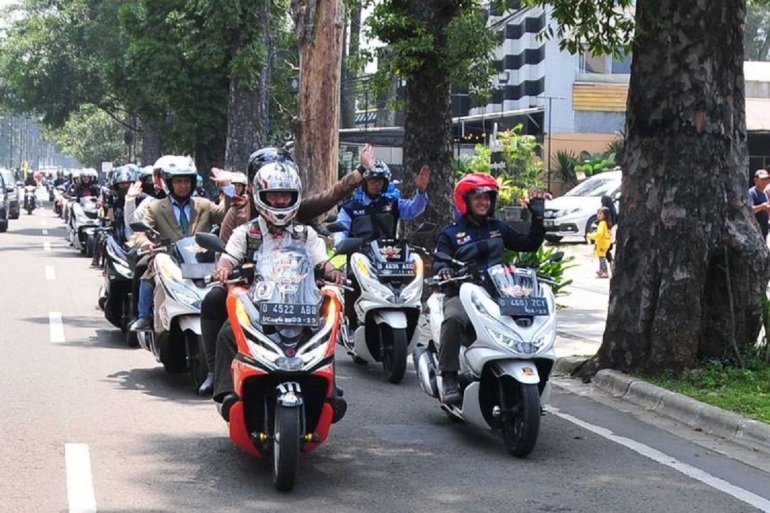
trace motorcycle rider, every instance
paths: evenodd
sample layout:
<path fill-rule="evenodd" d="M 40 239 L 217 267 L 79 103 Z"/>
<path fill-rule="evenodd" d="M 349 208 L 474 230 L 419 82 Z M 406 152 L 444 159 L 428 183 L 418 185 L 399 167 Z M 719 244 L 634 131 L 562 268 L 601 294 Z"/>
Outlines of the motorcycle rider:
<path fill-rule="evenodd" d="M 149 205 L 143 219 L 144 223 L 158 232 L 161 238 L 168 239 L 173 243 L 198 231 L 210 231 L 212 225 L 220 223 L 224 217 L 226 206 L 224 202 L 218 205 L 205 198 L 192 198 L 197 172 L 194 162 L 188 157 L 174 157 L 170 156 L 161 162 L 161 175 L 169 196 L 163 199 L 152 201 Z M 132 331 L 149 329 L 152 324 L 153 310 L 153 293 L 154 281 L 151 273 L 145 272 L 141 279 L 137 309 L 139 318 L 130 326 Z M 142 233 L 137 237 L 140 248 L 152 245 Z"/>
<path fill-rule="evenodd" d="M 235 229 L 226 246 L 226 254 L 222 255 L 212 276 L 224 285 L 230 272 L 252 256 L 263 244 L 286 237 L 305 244 L 311 265 L 323 272 L 328 280 L 338 284 L 345 283 L 344 274 L 333 266 L 327 257 L 325 243 L 312 228 L 294 221 L 299 211 L 302 195 L 302 187 L 297 167 L 291 162 L 285 161 L 263 165 L 253 179 L 253 198 L 259 217 Z M 217 335 L 214 383 L 214 400 L 222 405 L 222 415 L 227 420 L 234 393 L 234 386 L 230 368 L 237 353 L 237 347 L 231 324 L 227 320 Z M 339 396 L 337 401 L 344 402 Z"/>
<path fill-rule="evenodd" d="M 227 244 L 235 228 L 250 222 L 248 216 L 253 212 L 260 213 L 259 208 L 256 207 L 253 184 L 258 172 L 266 165 L 277 163 L 294 164 L 290 155 L 283 150 L 271 146 L 256 151 L 250 156 L 248 169 L 249 181 L 247 188 L 249 195 L 249 201 L 244 201 L 242 205 L 235 206 L 228 211 L 220 229 L 220 239 Z M 204 353 L 207 360 L 209 371 L 207 378 L 199 389 L 199 395 L 208 395 L 212 393 L 214 385 L 214 365 L 217 334 L 227 319 L 226 300 L 226 289 L 222 287 L 214 287 L 204 298 L 201 308 L 201 328 Z M 354 190 L 362 178 L 362 170 L 374 163 L 372 146 L 366 145 L 362 151 L 360 168 L 345 176 L 328 190 L 305 197 L 301 197 L 296 216 L 298 222 L 308 223 L 314 218 L 333 208 L 339 201 Z"/>
<path fill-rule="evenodd" d="M 73 185 L 68 194 L 76 201 L 84 197 L 99 197 L 100 188 L 96 181 L 98 178 L 98 174 L 95 169 L 87 168 L 80 171 L 78 180 L 73 180 Z"/>
<path fill-rule="evenodd" d="M 488 240 L 500 238 L 508 250 L 534 252 L 541 246 L 545 233 L 543 222 L 544 216 L 544 200 L 549 195 L 539 191 L 531 191 L 529 201 L 524 200 L 522 206 L 526 205 L 532 215 L 529 233 L 525 234 L 518 232 L 503 222 L 494 218 L 495 204 L 499 190 L 496 178 L 480 172 L 464 176 L 454 188 L 454 204 L 461 218 L 443 229 L 436 239 L 435 250 L 454 257 L 461 248 L 468 252 L 468 246 L 475 246 L 475 256 L 473 260 L 480 272 L 500 262 L 494 260 L 503 256 L 491 255 Z M 462 399 L 457 378 L 460 367 L 459 356 L 461 346 L 467 346 L 472 343 L 472 324 L 460 301 L 458 285 L 450 283 L 443 286 L 444 298 L 444 317 L 440 332 L 439 368 L 442 378 L 442 396 L 446 404 L 452 405 L 459 404 Z M 433 269 L 441 279 L 450 279 L 456 272 L 448 263 L 435 259 Z"/>
<path fill-rule="evenodd" d="M 424 212 L 428 201 L 427 189 L 430 176 L 430 167 L 423 165 L 415 180 L 417 192 L 412 199 L 402 199 L 398 196 L 386 194 L 392 177 L 389 167 L 378 158 L 372 167 L 363 173 L 364 182 L 361 186 L 362 193 L 342 205 L 337 221 L 348 229 L 334 234 L 334 242 L 338 243 L 347 236 L 363 238 L 367 242 L 380 238 L 395 238 L 397 226 L 399 219 L 412 220 Z M 352 334 L 355 330 L 358 322 L 355 310 L 355 302 L 360 296 L 360 286 L 353 280 L 353 291 L 345 290 L 345 312 L 349 325 L 348 333 Z"/>

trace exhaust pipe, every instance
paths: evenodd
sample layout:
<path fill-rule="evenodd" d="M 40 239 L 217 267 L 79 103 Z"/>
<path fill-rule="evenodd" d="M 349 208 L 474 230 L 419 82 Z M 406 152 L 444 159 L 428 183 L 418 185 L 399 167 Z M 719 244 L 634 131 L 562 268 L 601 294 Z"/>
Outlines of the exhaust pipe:
<path fill-rule="evenodd" d="M 427 394 L 433 397 L 438 397 L 438 387 L 436 377 L 436 366 L 433 355 L 427 351 L 424 346 L 418 345 L 413 352 L 413 359 L 415 368 L 422 390 Z"/>

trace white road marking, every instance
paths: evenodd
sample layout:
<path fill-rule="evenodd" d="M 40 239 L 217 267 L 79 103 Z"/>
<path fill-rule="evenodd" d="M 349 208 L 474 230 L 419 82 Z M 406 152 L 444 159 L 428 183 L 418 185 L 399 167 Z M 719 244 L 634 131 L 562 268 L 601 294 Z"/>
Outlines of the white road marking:
<path fill-rule="evenodd" d="M 97 513 L 90 459 L 89 449 L 87 444 L 79 443 L 66 443 L 65 450 L 68 501 L 70 513 Z"/>
<path fill-rule="evenodd" d="M 50 252 L 51 250 L 51 243 L 49 242 L 44 242 L 44 251 L 46 252 Z"/>
<path fill-rule="evenodd" d="M 48 264 L 45 268 L 46 279 L 51 280 L 55 280 L 55 270 L 54 266 Z"/>
<path fill-rule="evenodd" d="M 693 466 L 678 460 L 655 449 L 636 441 L 617 435 L 605 428 L 588 423 L 552 407 L 548 407 L 548 411 L 587 430 L 634 451 L 641 455 L 677 471 L 687 476 L 746 503 L 765 512 L 770 512 L 770 501 L 749 491 L 734 485 Z"/>
<path fill-rule="evenodd" d="M 48 231 L 47 229 L 43 229 L 42 232 L 43 235 L 48 235 Z"/>
<path fill-rule="evenodd" d="M 64 332 L 63 327 L 62 317 L 60 312 L 49 312 L 49 318 L 50 340 L 51 343 L 61 343 L 65 342 Z"/>

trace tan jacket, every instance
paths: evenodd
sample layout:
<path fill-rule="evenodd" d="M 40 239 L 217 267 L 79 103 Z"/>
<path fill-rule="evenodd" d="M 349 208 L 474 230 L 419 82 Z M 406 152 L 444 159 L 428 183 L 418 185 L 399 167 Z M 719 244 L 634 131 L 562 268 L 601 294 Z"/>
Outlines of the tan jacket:
<path fill-rule="evenodd" d="M 301 223 L 307 223 L 330 210 L 358 187 L 363 178 L 359 170 L 354 170 L 332 185 L 329 189 L 306 197 L 302 199 L 296 219 Z M 220 229 L 220 238 L 225 244 L 236 227 L 251 220 L 252 216 L 250 202 L 247 202 L 244 206 L 231 208 L 225 216 Z"/>
<path fill-rule="evenodd" d="M 142 221 L 160 233 L 162 238 L 168 238 L 173 243 L 184 237 L 178 222 L 170 198 L 155 201 L 150 204 Z M 224 202 L 217 205 L 207 199 L 196 197 L 191 199 L 191 217 L 189 221 L 189 229 L 190 235 L 200 231 L 206 232 L 210 231 L 213 225 L 221 223 L 225 216 L 226 207 Z M 143 242 L 140 237 L 139 244 Z"/>

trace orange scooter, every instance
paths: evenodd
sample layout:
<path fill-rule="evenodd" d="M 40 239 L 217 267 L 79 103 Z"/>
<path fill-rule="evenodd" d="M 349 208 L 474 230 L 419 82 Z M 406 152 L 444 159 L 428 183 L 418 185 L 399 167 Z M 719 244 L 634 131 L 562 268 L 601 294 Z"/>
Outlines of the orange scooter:
<path fill-rule="evenodd" d="M 254 264 L 245 264 L 230 274 L 227 308 L 238 350 L 232 365 L 234 389 L 237 400 L 229 405 L 229 433 L 232 440 L 245 451 L 257 457 L 272 457 L 273 483 L 278 490 L 287 491 L 293 488 L 298 470 L 300 455 L 309 453 L 326 440 L 332 423 L 345 413 L 338 400 L 335 379 L 334 354 L 341 313 L 341 297 L 337 287 L 326 285 L 319 289 L 304 246 L 289 241 L 277 249 L 256 252 Z M 201 247 L 224 253 L 225 248 L 217 236 L 198 232 L 195 239 Z"/>

